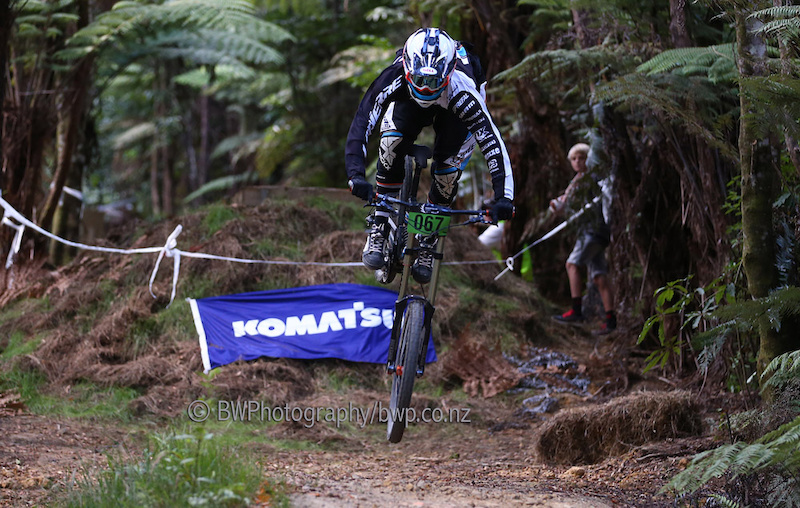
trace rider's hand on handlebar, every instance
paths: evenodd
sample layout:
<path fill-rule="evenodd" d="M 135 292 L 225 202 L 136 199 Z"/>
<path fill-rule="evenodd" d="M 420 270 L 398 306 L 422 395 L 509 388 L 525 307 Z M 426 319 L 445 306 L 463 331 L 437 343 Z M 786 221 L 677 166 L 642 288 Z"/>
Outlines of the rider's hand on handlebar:
<path fill-rule="evenodd" d="M 514 207 L 511 201 L 508 198 L 502 197 L 495 201 L 491 208 L 490 213 L 493 222 L 496 223 L 499 221 L 512 219 L 514 215 Z"/>
<path fill-rule="evenodd" d="M 372 184 L 368 182 L 362 177 L 353 177 L 348 183 L 351 190 L 351 194 L 369 202 L 374 198 L 374 193 Z"/>

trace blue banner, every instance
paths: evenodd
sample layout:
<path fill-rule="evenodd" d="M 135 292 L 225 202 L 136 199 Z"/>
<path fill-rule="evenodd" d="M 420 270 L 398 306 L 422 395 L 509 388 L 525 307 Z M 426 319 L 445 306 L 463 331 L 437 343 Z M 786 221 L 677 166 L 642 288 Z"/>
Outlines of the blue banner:
<path fill-rule="evenodd" d="M 239 360 L 253 360 L 263 356 L 302 359 L 336 358 L 355 362 L 386 363 L 397 294 L 390 290 L 370 286 L 351 284 L 330 284 L 280 290 L 256 292 L 189 300 L 198 334 L 205 371 Z M 436 353 L 430 336 L 426 362 L 436 361 Z"/>

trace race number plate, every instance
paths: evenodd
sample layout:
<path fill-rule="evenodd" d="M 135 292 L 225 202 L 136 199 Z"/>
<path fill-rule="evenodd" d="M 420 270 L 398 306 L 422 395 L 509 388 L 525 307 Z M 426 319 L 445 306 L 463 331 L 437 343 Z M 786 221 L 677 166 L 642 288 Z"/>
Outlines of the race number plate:
<path fill-rule="evenodd" d="M 450 223 L 451 217 L 447 215 L 440 215 L 417 212 L 408 212 L 408 229 L 411 233 L 429 236 L 435 233 L 441 236 L 446 236 Z"/>

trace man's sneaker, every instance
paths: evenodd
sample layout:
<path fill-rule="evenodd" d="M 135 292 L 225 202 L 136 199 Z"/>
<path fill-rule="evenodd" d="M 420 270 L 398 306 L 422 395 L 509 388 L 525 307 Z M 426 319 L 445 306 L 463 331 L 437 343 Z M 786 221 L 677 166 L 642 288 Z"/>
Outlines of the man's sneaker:
<path fill-rule="evenodd" d="M 421 239 L 417 258 L 412 266 L 412 275 L 415 281 L 421 284 L 425 284 L 430 282 L 432 276 L 432 272 L 434 256 L 434 251 L 439 238 L 437 238 L 432 243 L 428 243 Z"/>
<path fill-rule="evenodd" d="M 362 255 L 362 262 L 368 268 L 375 270 L 382 268 L 384 264 L 384 248 L 386 241 L 386 231 L 387 225 L 386 221 L 382 221 L 374 220 L 372 224 L 371 229 L 368 235 Z"/>
<path fill-rule="evenodd" d="M 560 323 L 569 324 L 580 324 L 584 322 L 584 316 L 580 313 L 575 312 L 574 309 L 571 309 L 566 312 L 560 315 L 556 315 L 552 317 L 553 320 Z"/>

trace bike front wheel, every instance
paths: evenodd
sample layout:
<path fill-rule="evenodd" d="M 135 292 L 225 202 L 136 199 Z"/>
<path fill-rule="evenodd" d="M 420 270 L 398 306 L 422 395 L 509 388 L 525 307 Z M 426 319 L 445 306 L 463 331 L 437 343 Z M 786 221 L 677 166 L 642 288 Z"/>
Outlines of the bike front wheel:
<path fill-rule="evenodd" d="M 392 375 L 392 386 L 386 439 L 395 444 L 401 440 L 408 423 L 408 416 L 417 369 L 417 365 L 424 340 L 424 303 L 419 300 L 409 300 L 403 315 L 398 346 L 395 361 L 395 371 Z"/>

